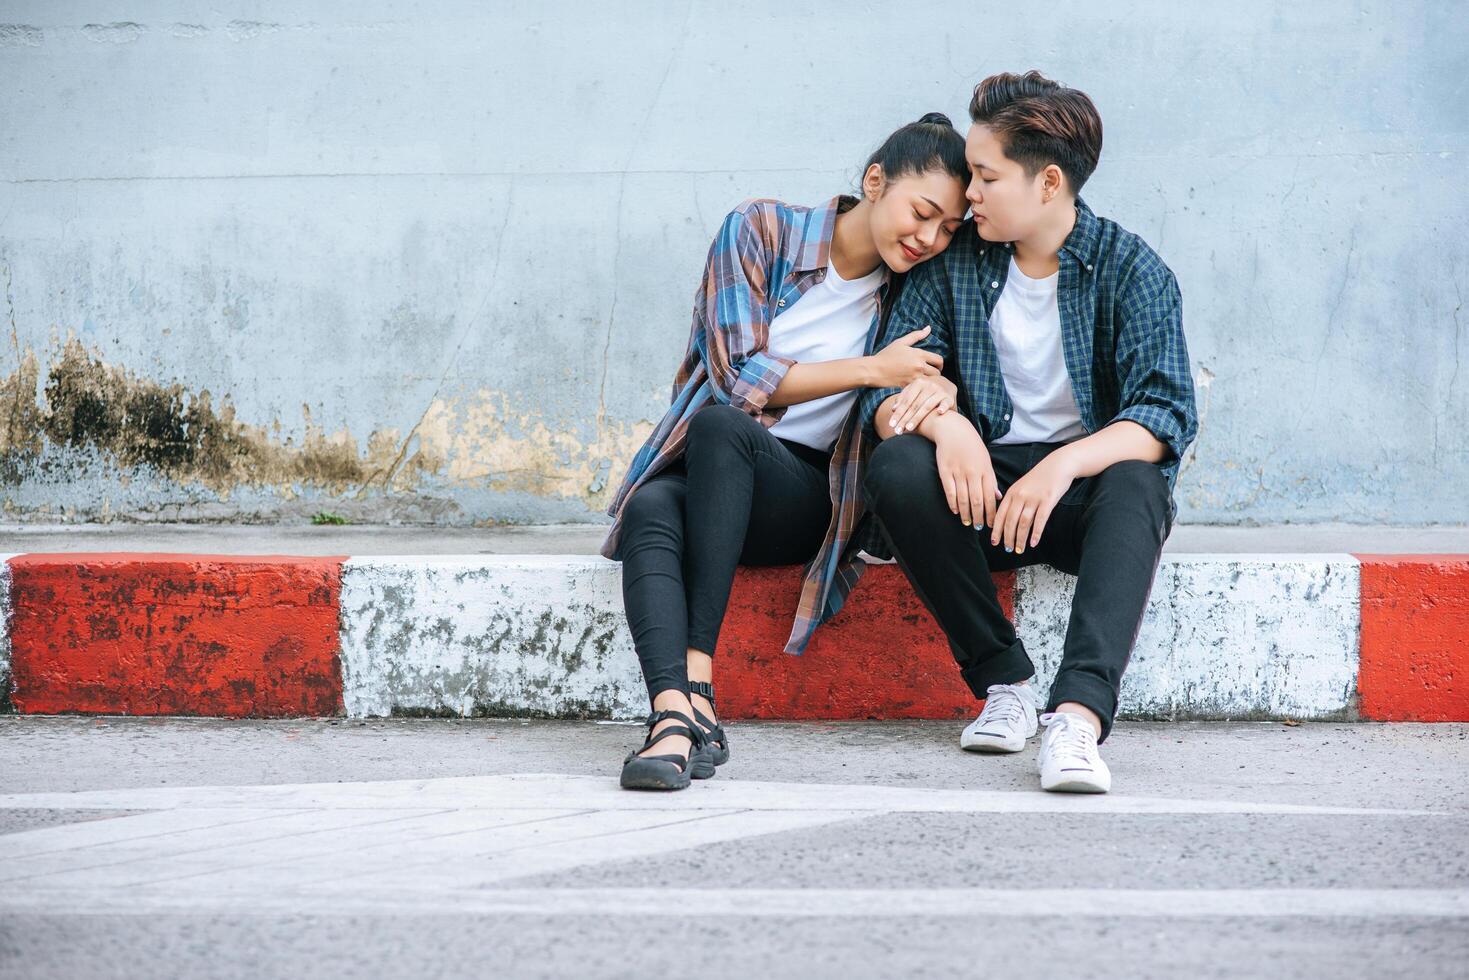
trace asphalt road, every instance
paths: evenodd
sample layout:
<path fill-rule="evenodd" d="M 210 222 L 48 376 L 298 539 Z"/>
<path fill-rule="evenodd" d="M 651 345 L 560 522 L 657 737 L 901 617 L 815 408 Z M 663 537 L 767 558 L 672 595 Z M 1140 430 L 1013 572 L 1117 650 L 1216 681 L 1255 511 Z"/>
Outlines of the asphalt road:
<path fill-rule="evenodd" d="M 784 977 L 952 975 L 1157 976 L 1462 976 L 1469 951 L 1469 725 L 1218 723 L 1120 723 L 1104 749 L 1115 779 L 1108 797 L 1059 796 L 1038 791 L 1033 747 L 1016 757 L 972 756 L 956 748 L 960 723 L 731 724 L 734 760 L 713 780 L 677 794 L 625 793 L 615 786 L 621 756 L 641 739 L 637 726 L 586 722 L 430 720 L 253 721 L 0 717 L 0 977 L 491 976 Z"/>

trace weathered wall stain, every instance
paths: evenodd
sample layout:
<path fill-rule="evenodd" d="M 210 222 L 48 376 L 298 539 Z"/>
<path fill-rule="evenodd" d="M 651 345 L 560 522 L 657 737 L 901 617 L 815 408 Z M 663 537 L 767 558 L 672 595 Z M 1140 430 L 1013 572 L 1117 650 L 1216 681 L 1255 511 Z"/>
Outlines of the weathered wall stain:
<path fill-rule="evenodd" d="M 43 371 L 35 352 L 24 351 L 15 370 L 0 380 L 0 485 L 17 483 L 36 467 L 45 446 L 101 450 L 123 468 L 149 468 L 179 483 L 201 484 L 223 497 L 238 486 L 277 488 L 288 497 L 299 486 L 319 487 L 334 493 L 380 489 L 409 493 L 428 474 L 450 483 L 578 500 L 599 511 L 613 489 L 605 478 L 610 468 L 623 465 L 646 437 L 648 425 L 613 424 L 588 441 L 532 412 L 523 412 L 503 393 L 481 389 L 467 399 L 435 398 L 404 445 L 398 427 L 373 428 L 363 451 L 349 429 L 329 432 L 313 422 L 307 405 L 305 438 L 281 438 L 278 424 L 262 425 L 240 421 L 228 396 L 218 400 L 207 388 L 192 392 L 182 383 L 162 383 L 109 363 L 72 337 Z"/>
<path fill-rule="evenodd" d="M 339 490 L 364 482 L 376 469 L 385 467 L 396 451 L 396 431 L 372 432 L 363 455 L 348 430 L 328 434 L 308 421 L 305 439 L 278 441 L 267 428 L 238 420 L 228 397 L 218 402 L 209 390 L 190 391 L 181 383 L 163 384 L 109 364 L 72 337 L 48 366 L 41 389 L 37 392 L 39 370 L 34 352 L 27 352 L 20 368 L 0 384 L 0 392 L 10 407 L 0 445 L 10 473 L 23 468 L 25 458 L 39 454 L 44 442 L 55 446 L 105 451 L 123 467 L 149 467 L 178 482 L 197 482 L 221 494 L 238 485 L 313 485 Z"/>
<path fill-rule="evenodd" d="M 0 480 L 6 479 L 6 463 L 16 454 L 34 455 L 40 451 L 45 418 L 35 398 L 39 369 L 38 361 L 32 352 L 28 351 L 21 357 L 18 367 L 8 375 L 0 378 Z"/>
<path fill-rule="evenodd" d="M 569 428 L 557 426 L 536 414 L 517 411 L 514 402 L 502 392 L 481 389 L 470 397 L 456 401 L 435 399 L 418 426 L 419 449 L 407 465 L 443 474 L 454 483 L 487 484 L 494 489 L 585 500 L 589 508 L 601 509 L 615 490 L 617 479 L 650 433 L 653 423 L 607 420 L 588 438 Z"/>

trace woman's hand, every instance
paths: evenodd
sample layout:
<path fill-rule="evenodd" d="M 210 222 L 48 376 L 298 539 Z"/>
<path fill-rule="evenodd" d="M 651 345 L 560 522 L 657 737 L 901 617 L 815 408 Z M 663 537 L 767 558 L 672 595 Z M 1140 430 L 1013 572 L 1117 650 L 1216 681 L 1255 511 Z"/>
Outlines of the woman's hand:
<path fill-rule="evenodd" d="M 956 406 L 957 388 L 955 384 L 940 374 L 922 377 L 908 384 L 894 402 L 891 415 L 891 425 L 895 434 L 916 430 L 922 421 L 932 413 L 942 416 Z"/>
<path fill-rule="evenodd" d="M 931 328 L 926 326 L 896 340 L 879 352 L 869 357 L 872 378 L 868 387 L 903 387 L 921 377 L 939 375 L 944 361 L 939 355 L 914 346 L 929 335 Z"/>
<path fill-rule="evenodd" d="M 955 413 L 943 416 L 932 423 L 939 475 L 950 510 L 960 517 L 965 526 L 978 525 L 976 529 L 994 525 L 999 491 L 990 456 L 981 436 L 970 421 L 961 414 Z"/>
<path fill-rule="evenodd" d="M 997 546 L 1003 544 L 1006 550 L 1021 554 L 1028 547 L 1035 547 L 1055 506 L 1071 486 L 1075 476 L 1062 452 L 1056 451 L 1047 456 L 1011 486 L 1004 496 L 992 527 L 991 544 Z"/>

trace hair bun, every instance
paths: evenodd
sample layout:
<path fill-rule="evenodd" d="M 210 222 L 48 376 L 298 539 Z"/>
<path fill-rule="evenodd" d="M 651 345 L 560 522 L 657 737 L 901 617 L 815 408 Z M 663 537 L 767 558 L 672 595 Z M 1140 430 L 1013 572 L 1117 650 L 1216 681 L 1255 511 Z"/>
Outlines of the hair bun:
<path fill-rule="evenodd" d="M 946 126 L 952 128 L 952 123 L 950 119 L 946 114 L 939 112 L 928 112 L 917 121 L 921 124 L 934 124 Z"/>

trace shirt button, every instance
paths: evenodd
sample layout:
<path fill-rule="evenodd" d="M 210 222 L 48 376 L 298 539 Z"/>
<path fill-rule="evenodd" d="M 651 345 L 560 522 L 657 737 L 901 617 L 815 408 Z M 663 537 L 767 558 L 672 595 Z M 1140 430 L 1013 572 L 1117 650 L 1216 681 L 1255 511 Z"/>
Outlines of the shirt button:
<path fill-rule="evenodd" d="M 1012 418 L 1010 413 L 1006 413 L 1004 416 L 1004 420 L 1008 421 Z"/>
<path fill-rule="evenodd" d="M 1087 270 L 1090 271 L 1094 268 L 1091 264 L 1089 264 L 1085 266 Z"/>
<path fill-rule="evenodd" d="M 786 300 L 782 299 L 777 302 L 778 307 L 784 307 L 786 304 Z"/>
<path fill-rule="evenodd" d="M 992 281 L 991 286 L 992 290 L 994 288 L 998 288 L 998 281 Z"/>

